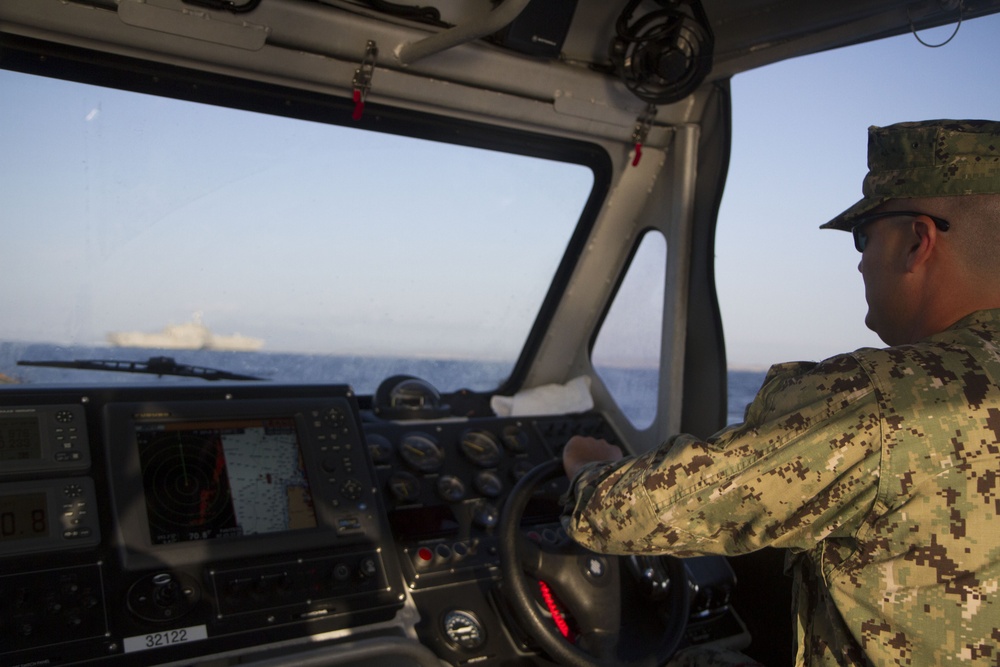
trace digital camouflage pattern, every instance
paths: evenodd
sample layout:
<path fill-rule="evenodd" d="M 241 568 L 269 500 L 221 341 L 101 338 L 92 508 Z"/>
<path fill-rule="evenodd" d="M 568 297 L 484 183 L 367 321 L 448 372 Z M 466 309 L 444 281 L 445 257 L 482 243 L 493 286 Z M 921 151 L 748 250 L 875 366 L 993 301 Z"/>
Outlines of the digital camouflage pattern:
<path fill-rule="evenodd" d="M 599 552 L 688 555 L 745 553 L 767 546 L 788 548 L 795 580 L 799 664 L 812 665 L 996 665 L 1000 664 L 1000 321 L 1000 309 L 974 313 L 947 330 L 916 344 L 882 349 L 863 349 L 818 363 L 795 363 L 773 366 L 741 424 L 724 430 L 705 441 L 683 434 L 644 456 L 585 467 L 574 480 L 570 512 L 563 522 L 577 541 Z"/>
<path fill-rule="evenodd" d="M 1000 193 L 1000 122 L 981 120 L 935 120 L 900 123 L 885 127 L 871 126 L 868 131 L 868 173 L 863 182 L 863 199 L 820 228 L 850 230 L 856 217 L 891 199 Z"/>

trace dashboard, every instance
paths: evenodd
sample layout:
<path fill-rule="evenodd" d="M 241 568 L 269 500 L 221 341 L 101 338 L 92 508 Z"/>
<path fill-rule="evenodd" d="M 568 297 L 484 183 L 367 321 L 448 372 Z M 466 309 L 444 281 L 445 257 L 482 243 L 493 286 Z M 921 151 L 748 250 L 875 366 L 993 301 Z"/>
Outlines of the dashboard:
<path fill-rule="evenodd" d="M 314 656 L 332 646 L 321 664 L 366 664 L 379 655 L 403 657 L 412 664 L 505 664 L 537 657 L 538 645 L 519 626 L 504 601 L 497 527 L 505 499 L 522 475 L 557 456 L 562 443 L 575 433 L 617 439 L 598 413 L 528 418 L 482 417 L 407 419 L 373 410 L 344 385 L 213 385 L 209 387 L 183 386 L 68 388 L 11 387 L 0 392 L 0 663 L 11 666 L 88 664 L 141 665 Z M 729 604 L 736 582 L 724 558 L 685 560 L 685 589 L 692 593 L 684 642 L 747 642 L 745 628 Z M 559 524 L 559 497 L 567 482 L 555 479 L 531 498 L 519 528 L 529 540 L 552 544 L 569 541 Z M 629 569 L 637 594 L 653 601 L 665 584 L 654 561 L 633 560 Z"/>

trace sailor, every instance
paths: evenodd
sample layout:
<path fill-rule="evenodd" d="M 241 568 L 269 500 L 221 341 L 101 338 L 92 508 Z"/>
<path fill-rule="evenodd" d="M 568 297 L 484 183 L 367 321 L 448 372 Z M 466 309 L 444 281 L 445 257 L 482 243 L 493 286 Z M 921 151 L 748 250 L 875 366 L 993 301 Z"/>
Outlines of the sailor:
<path fill-rule="evenodd" d="M 577 437 L 563 451 L 564 466 L 572 481 L 565 525 L 575 540 L 596 551 L 618 554 L 742 554 L 769 546 L 787 548 L 793 576 L 798 665 L 997 665 L 1000 654 L 1000 122 L 939 120 L 870 128 L 864 198 L 821 227 L 852 232 L 869 308 L 865 322 L 889 347 L 861 349 L 816 363 L 786 363 L 771 367 L 744 420 L 705 439 L 679 434 L 649 454 L 626 457 L 606 442 Z"/>

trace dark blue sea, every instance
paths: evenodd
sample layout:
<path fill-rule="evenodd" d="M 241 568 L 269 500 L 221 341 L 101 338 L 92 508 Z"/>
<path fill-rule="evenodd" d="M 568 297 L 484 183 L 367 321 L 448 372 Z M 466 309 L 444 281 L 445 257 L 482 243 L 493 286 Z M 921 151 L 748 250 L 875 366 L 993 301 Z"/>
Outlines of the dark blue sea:
<path fill-rule="evenodd" d="M 382 380 L 393 375 L 404 374 L 420 377 L 442 391 L 462 389 L 489 391 L 502 383 L 511 369 L 511 363 L 380 357 L 371 357 L 201 350 L 160 350 L 110 347 L 60 346 L 48 344 L 0 342 L 0 381 L 39 384 L 75 384 L 79 385 L 116 383 L 189 382 L 201 380 L 102 371 L 22 366 L 17 365 L 18 360 L 92 360 L 143 361 L 155 356 L 168 356 L 183 364 L 223 370 L 262 378 L 276 382 L 311 384 L 322 383 L 351 385 L 357 394 L 373 394 Z M 651 423 L 654 400 L 649 399 L 657 386 L 657 371 L 653 369 L 617 369 L 603 378 L 636 426 Z M 744 409 L 761 385 L 765 371 L 731 370 L 728 379 L 728 423 L 741 422 Z"/>

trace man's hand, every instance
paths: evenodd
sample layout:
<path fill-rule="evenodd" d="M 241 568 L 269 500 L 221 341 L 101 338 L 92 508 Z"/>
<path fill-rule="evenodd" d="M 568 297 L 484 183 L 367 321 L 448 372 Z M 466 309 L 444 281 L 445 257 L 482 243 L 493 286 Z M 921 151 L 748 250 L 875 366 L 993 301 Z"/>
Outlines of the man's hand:
<path fill-rule="evenodd" d="M 583 466 L 589 463 L 599 461 L 617 461 L 623 457 L 621 450 L 616 446 L 611 444 L 604 440 L 581 436 L 573 436 L 567 443 L 562 453 L 564 469 L 568 478 L 572 480 Z"/>

